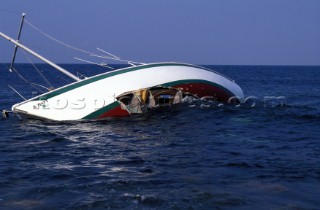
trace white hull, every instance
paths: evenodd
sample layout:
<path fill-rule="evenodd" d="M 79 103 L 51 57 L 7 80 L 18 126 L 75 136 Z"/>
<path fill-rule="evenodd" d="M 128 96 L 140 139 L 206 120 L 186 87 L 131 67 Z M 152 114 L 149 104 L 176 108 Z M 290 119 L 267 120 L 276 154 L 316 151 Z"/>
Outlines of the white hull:
<path fill-rule="evenodd" d="M 171 63 L 158 63 L 138 66 L 117 70 L 94 76 L 65 86 L 15 105 L 12 108 L 13 112 L 22 114 L 31 117 L 57 121 L 61 121 L 99 119 L 106 117 L 113 117 L 130 115 L 129 111 L 117 101 L 116 97 L 126 92 L 147 88 L 158 86 L 178 88 L 183 92 L 192 94 L 201 97 L 212 97 L 219 101 L 223 101 L 227 102 L 229 98 L 236 97 L 241 101 L 244 97 L 243 90 L 234 82 L 219 74 L 204 68 L 187 64 Z"/>

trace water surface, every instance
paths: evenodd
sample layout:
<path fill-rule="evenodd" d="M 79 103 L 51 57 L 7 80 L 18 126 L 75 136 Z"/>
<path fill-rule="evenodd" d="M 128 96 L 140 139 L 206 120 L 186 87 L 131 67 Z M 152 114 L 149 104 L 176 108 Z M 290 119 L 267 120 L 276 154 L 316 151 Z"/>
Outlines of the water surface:
<path fill-rule="evenodd" d="M 199 101 L 191 101 L 170 109 L 165 109 L 139 116 L 95 122 L 69 123 L 57 123 L 34 120 L 20 120 L 15 117 L 0 120 L 0 209 L 7 209 L 319 209 L 320 203 L 320 75 L 320 67 L 268 66 L 207 66 L 233 78 L 243 89 L 247 97 L 252 96 L 252 100 L 241 106 L 220 106 L 216 104 Z M 9 109 L 11 105 L 22 100 L 7 85 L 11 85 L 26 97 L 31 97 L 35 91 L 13 74 L 7 73 L 2 64 L 1 69 L 2 75 L 0 87 L 1 109 Z M 67 84 L 68 80 L 44 65 L 40 65 L 40 69 L 55 87 L 63 84 Z M 103 72 L 105 69 L 87 65 L 63 65 L 68 69 L 90 75 Z M 21 64 L 16 68 L 31 81 L 43 82 L 30 66 Z"/>

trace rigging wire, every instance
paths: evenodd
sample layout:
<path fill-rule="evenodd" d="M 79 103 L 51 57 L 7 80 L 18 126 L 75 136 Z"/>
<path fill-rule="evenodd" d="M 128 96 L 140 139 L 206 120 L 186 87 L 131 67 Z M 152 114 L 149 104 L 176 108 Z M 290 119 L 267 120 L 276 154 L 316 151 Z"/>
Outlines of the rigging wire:
<path fill-rule="evenodd" d="M 43 93 L 45 92 L 37 87 L 41 87 L 45 89 L 49 90 L 48 88 L 43 86 L 36 83 L 31 82 L 29 81 L 25 78 L 13 67 L 12 69 L 24 82 L 28 84 L 32 87 L 38 91 L 42 93 Z"/>
<path fill-rule="evenodd" d="M 10 88 L 22 98 L 25 100 L 28 100 L 23 96 L 16 90 L 11 86 L 9 85 L 8 84 L 9 88 Z"/>
<path fill-rule="evenodd" d="M 111 69 L 115 69 L 114 68 L 107 65 L 108 64 L 99 63 L 101 64 L 97 63 L 83 59 L 75 57 L 74 58 L 74 59 L 84 62 L 91 64 L 99 65 L 99 66 Z"/>
<path fill-rule="evenodd" d="M 45 91 L 43 91 L 36 86 L 38 86 L 42 87 L 46 89 L 47 89 L 46 87 L 39 85 L 35 83 L 29 81 L 24 77 L 13 67 L 12 70 L 26 83 L 30 85 L 35 89 L 40 92 L 42 93 Z M 9 69 L 8 67 L 7 69 Z"/>
<path fill-rule="evenodd" d="M 28 56 L 24 50 L 22 50 L 22 51 L 24 55 L 30 63 L 36 70 L 42 78 L 49 86 L 51 88 L 45 88 L 49 90 L 54 88 L 52 84 L 50 82 L 41 72 L 32 61 L 30 57 Z"/>
<path fill-rule="evenodd" d="M 42 31 L 37 27 L 25 19 L 24 18 L 24 22 L 32 28 L 48 38 L 66 47 L 74 50 L 77 51 L 88 54 L 91 56 L 97 57 L 105 59 L 109 59 L 124 62 L 126 62 L 131 65 L 139 64 L 143 64 L 144 63 L 136 62 L 132 61 L 123 59 L 100 48 L 96 49 L 106 54 L 108 55 L 106 56 L 98 55 L 98 54 L 85 50 L 78 48 L 66 43 L 59 40 Z M 12 67 L 11 70 L 15 72 L 23 81 L 31 86 L 38 91 L 43 93 L 44 91 L 38 88 L 39 87 L 40 87 L 47 90 L 52 90 L 53 86 L 47 78 L 41 72 L 32 61 L 29 56 L 27 56 L 26 52 L 22 50 L 23 54 L 32 65 L 45 82 L 51 87 L 49 88 L 44 86 L 33 82 L 31 82 L 24 77 L 24 76 L 20 74 L 16 68 Z M 91 62 L 92 63 L 105 67 L 113 69 L 113 68 L 106 65 L 99 64 L 97 63 Z M 76 58 L 74 59 L 85 61 L 90 63 L 90 62 L 82 59 Z M 10 86 L 8 86 L 12 89 L 16 92 L 17 92 L 15 89 Z M 6 68 L 10 71 L 10 69 L 2 63 L 5 67 Z"/>
<path fill-rule="evenodd" d="M 28 25 L 34 29 L 48 38 L 66 47 L 74 50 L 79 51 L 83 53 L 90 54 L 94 54 L 96 53 L 89 52 L 89 51 L 78 48 L 66 43 L 59 40 L 42 31 L 38 28 L 29 22 L 30 21 L 25 20 L 25 21 Z"/>
<path fill-rule="evenodd" d="M 37 87 L 41 87 L 45 89 L 49 90 L 48 88 L 39 84 L 34 83 L 29 81 L 22 75 L 13 67 L 12 69 L 24 82 L 28 84 L 36 90 L 42 93 L 43 93 L 45 92 Z M 4 67 L 4 69 L 5 67 L 8 71 L 9 69 L 5 64 L 1 62 L 1 63 Z"/>
<path fill-rule="evenodd" d="M 97 48 L 97 50 L 98 50 L 106 54 L 107 54 L 116 59 L 120 59 L 120 57 L 116 56 L 115 55 L 108 52 L 100 48 Z"/>
<path fill-rule="evenodd" d="M 108 55 L 109 56 L 104 56 L 93 54 L 90 55 L 93 56 L 94 56 L 107 59 L 110 59 L 123 62 L 127 62 L 129 64 L 133 66 L 135 66 L 135 64 L 141 64 L 139 65 L 143 64 L 141 65 L 145 64 L 145 63 L 133 61 L 128 60 L 124 59 L 123 59 L 108 52 L 100 48 L 97 48 L 97 50 L 98 50 Z M 110 57 L 111 56 L 113 57 Z"/>
<path fill-rule="evenodd" d="M 34 25 L 28 21 L 26 20 L 24 20 L 26 24 L 27 24 L 35 30 L 42 34 L 53 41 L 58 43 L 66 47 L 89 55 L 92 56 L 101 58 L 106 59 L 114 60 L 122 62 L 126 62 L 131 65 L 135 66 L 135 64 L 144 64 L 144 63 L 132 61 L 124 59 L 123 59 L 108 52 L 99 48 L 96 49 L 98 50 L 108 55 L 109 56 L 104 56 L 82 49 L 79 48 L 66 43 L 59 40 L 44 32 Z"/>

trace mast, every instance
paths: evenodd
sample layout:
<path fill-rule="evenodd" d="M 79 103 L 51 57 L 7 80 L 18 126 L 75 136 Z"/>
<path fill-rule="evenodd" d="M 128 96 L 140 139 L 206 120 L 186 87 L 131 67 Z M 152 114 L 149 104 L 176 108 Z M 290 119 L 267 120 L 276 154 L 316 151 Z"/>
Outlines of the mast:
<path fill-rule="evenodd" d="M 48 64 L 50 65 L 61 72 L 68 76 L 76 81 L 80 81 L 80 79 L 75 75 L 71 73 L 65 69 L 59 66 L 51 61 L 47 59 L 23 45 L 17 41 L 10 37 L 6 35 L 1 32 L 0 31 L 0 36 L 1 36 L 7 40 L 13 43 L 17 46 L 25 50 L 36 57 Z"/>
<path fill-rule="evenodd" d="M 22 28 L 24 23 L 24 19 L 26 14 L 24 13 L 22 13 L 22 19 L 21 21 L 19 30 L 18 35 L 17 42 L 19 42 L 21 35 Z M 14 64 L 17 51 L 18 47 L 17 44 L 15 47 L 13 56 L 9 70 L 11 73 L 12 71 L 12 69 Z"/>

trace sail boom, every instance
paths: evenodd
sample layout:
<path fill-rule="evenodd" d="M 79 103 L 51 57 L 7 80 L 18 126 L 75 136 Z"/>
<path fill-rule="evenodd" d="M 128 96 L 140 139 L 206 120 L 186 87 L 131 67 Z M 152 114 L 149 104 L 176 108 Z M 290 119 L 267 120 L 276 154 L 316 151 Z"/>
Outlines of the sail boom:
<path fill-rule="evenodd" d="M 54 68 L 63 73 L 71 78 L 76 81 L 80 81 L 80 79 L 75 75 L 71 73 L 65 69 L 61 67 L 49 60 L 35 52 L 27 47 L 23 45 L 17 41 L 1 32 L 0 31 L 0 36 L 1 36 L 7 40 L 13 43 L 17 46 L 25 50 L 34 56 L 38 58 L 46 63 L 50 65 Z"/>

